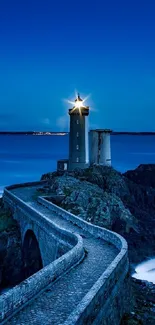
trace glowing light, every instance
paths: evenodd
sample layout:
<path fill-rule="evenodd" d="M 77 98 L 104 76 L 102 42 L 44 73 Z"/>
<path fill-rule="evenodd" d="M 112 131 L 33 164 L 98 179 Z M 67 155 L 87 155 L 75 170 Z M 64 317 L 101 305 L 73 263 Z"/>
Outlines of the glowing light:
<path fill-rule="evenodd" d="M 72 111 L 77 110 L 75 109 L 79 109 L 79 110 L 80 116 L 82 112 L 82 108 L 83 108 L 87 107 L 84 105 L 85 101 L 89 98 L 90 95 L 86 97 L 83 99 L 81 99 L 79 94 L 76 94 L 76 98 L 75 101 L 73 101 L 67 100 L 67 103 L 71 104 L 73 107 Z"/>
<path fill-rule="evenodd" d="M 84 107 L 83 100 L 79 101 L 81 100 L 77 100 L 75 103 L 75 107 L 81 109 L 79 108 Z"/>
<path fill-rule="evenodd" d="M 75 101 L 66 100 L 67 102 L 67 103 L 71 104 L 75 107 L 76 105 L 77 108 L 81 107 L 85 107 L 84 102 L 85 104 L 85 102 L 90 96 L 90 95 L 86 97 L 82 100 L 79 95 L 78 93 L 76 96 L 76 97 Z"/>
<path fill-rule="evenodd" d="M 62 130 L 65 131 L 67 127 L 68 129 L 69 127 L 68 110 L 68 103 L 72 105 L 72 111 L 73 111 L 77 108 L 76 106 L 76 102 L 74 101 L 63 98 L 62 97 L 62 102 L 65 103 L 64 115 L 60 116 L 57 120 L 57 125 L 60 129 L 62 132 Z M 88 99 L 89 97 L 90 99 L 91 94 L 89 94 L 89 95 L 85 97 L 82 101 L 82 106 L 85 107 L 85 103 Z M 77 100 L 78 96 L 78 92 L 76 91 L 75 91 L 75 97 Z M 81 106 L 79 110 L 80 114 L 81 116 L 82 114 Z M 92 108 L 91 106 L 91 110 L 93 110 Z M 0 191 L 0 195 L 1 197 L 1 193 Z M 89 108 L 90 110 L 90 107 Z"/>

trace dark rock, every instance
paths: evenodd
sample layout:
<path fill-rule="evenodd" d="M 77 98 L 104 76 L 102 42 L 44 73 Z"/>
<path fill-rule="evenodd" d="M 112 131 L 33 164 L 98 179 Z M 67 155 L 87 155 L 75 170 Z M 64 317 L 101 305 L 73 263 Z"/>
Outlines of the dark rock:
<path fill-rule="evenodd" d="M 121 325 L 139 324 L 146 325 L 154 325 L 155 323 L 155 285 L 146 281 L 136 280 L 138 279 L 131 278 L 131 286 L 133 303 L 131 312 L 128 314 L 124 315 Z"/>
<path fill-rule="evenodd" d="M 9 287 L 17 284 L 23 280 L 22 270 L 23 270 L 22 252 L 21 245 L 21 240 L 20 233 L 18 227 L 15 230 L 15 228 L 6 232 L 6 231 L 0 233 L 0 270 L 1 278 L 0 287 L 3 288 Z"/>
<path fill-rule="evenodd" d="M 22 271 L 23 269 L 22 252 L 21 237 L 19 228 L 16 222 L 12 217 L 9 210 L 5 210 L 3 207 L 3 202 L 1 199 L 0 216 L 0 289 L 12 286 L 20 282 L 23 278 Z"/>
<path fill-rule="evenodd" d="M 124 176 L 138 184 L 144 185 L 146 187 L 151 187 L 155 188 L 155 164 L 141 164 L 134 170 L 130 170 L 125 173 Z"/>

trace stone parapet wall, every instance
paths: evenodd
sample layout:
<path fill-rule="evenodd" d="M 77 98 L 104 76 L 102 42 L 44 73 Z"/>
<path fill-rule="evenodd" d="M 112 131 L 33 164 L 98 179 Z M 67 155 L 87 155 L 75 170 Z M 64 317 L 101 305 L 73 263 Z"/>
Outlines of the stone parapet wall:
<path fill-rule="evenodd" d="M 29 186 L 33 187 L 31 186 L 36 186 L 40 185 L 41 186 L 46 184 L 47 182 L 47 180 L 43 180 L 41 181 L 37 181 L 31 182 L 21 183 L 10 185 L 6 187 L 5 188 L 5 189 L 10 190 L 18 188 L 29 187 Z"/>
<path fill-rule="evenodd" d="M 112 244 L 120 251 L 118 256 L 116 257 L 120 260 L 126 255 L 127 255 L 128 248 L 126 240 L 120 235 L 105 228 L 94 225 L 86 221 L 79 217 L 78 217 L 71 213 L 58 206 L 47 200 L 46 201 L 46 197 L 38 197 L 38 202 L 46 207 L 50 210 L 56 213 L 65 219 L 71 222 L 86 231 L 90 233 L 96 238 L 101 238 L 108 242 Z"/>
<path fill-rule="evenodd" d="M 118 249 L 118 255 L 91 288 L 76 307 L 65 322 L 64 325 L 82 324 L 107 325 L 118 325 L 124 312 L 127 312 L 126 304 L 128 292 L 128 250 L 126 241 L 119 235 L 104 228 L 93 225 L 57 206 L 43 198 L 39 196 L 38 202 L 58 215 L 81 228 L 96 238 L 100 238 L 113 245 Z M 25 215 L 31 218 L 33 222 L 38 224 L 42 230 L 47 231 L 52 234 L 50 235 L 56 237 L 72 247 L 69 251 L 56 260 L 51 263 L 38 272 L 27 279 L 0 297 L 0 322 L 1 322 L 19 310 L 21 307 L 38 294 L 53 281 L 62 275 L 68 270 L 77 264 L 83 259 L 84 255 L 83 241 L 81 236 L 75 234 L 64 230 L 58 227 L 44 215 L 40 213 L 27 203 L 23 201 L 8 190 L 20 187 L 40 185 L 44 182 L 34 182 L 7 187 L 4 192 L 4 203 L 9 206 L 17 216 L 19 211 L 23 211 Z"/>
<path fill-rule="evenodd" d="M 14 313 L 18 311 L 21 307 L 38 294 L 45 288 L 49 285 L 68 270 L 74 266 L 82 260 L 84 256 L 83 239 L 77 234 L 73 234 L 70 232 L 60 228 L 51 222 L 44 216 L 26 203 L 17 197 L 7 189 L 5 189 L 3 199 L 5 204 L 9 206 L 13 211 L 18 210 L 18 208 L 22 208 L 32 218 L 34 218 L 35 222 L 41 222 L 48 229 L 52 236 L 58 236 L 58 238 L 69 244 L 72 248 L 66 253 L 24 281 L 7 292 L 0 296 L 0 323 Z"/>
<path fill-rule="evenodd" d="M 91 224 L 63 209 L 46 200 L 46 198 L 39 197 L 38 202 L 42 204 L 59 215 L 77 225 L 81 228 L 90 233 L 97 238 L 101 238 L 110 243 L 114 245 L 120 251 L 114 260 L 86 295 L 72 313 L 63 325 L 81 324 L 91 324 L 118 325 L 123 314 L 127 309 L 127 304 L 125 304 L 126 297 L 127 295 L 125 291 L 127 280 L 128 266 L 129 268 L 128 257 L 128 249 L 127 244 L 123 237 L 104 228 L 99 227 Z"/>
<path fill-rule="evenodd" d="M 53 223 L 52 224 L 52 220 L 49 221 L 49 220 L 46 216 L 39 212 L 34 208 L 27 203 L 23 201 L 8 190 L 6 189 L 5 188 L 3 198 L 4 204 L 8 206 L 12 211 L 14 215 L 18 214 L 18 210 L 23 211 L 24 215 L 26 216 L 38 225 L 43 231 L 47 232 L 51 232 L 51 236 L 57 239 L 58 240 L 64 241 L 64 242 L 67 246 L 71 247 L 77 243 L 76 239 L 70 232 L 66 232 L 65 230 L 58 227 Z M 18 216 L 15 216 L 16 220 L 18 221 Z"/>
<path fill-rule="evenodd" d="M 0 296 L 0 322 L 12 315 L 13 313 L 18 311 L 21 306 L 22 306 L 34 297 L 55 280 L 80 261 L 84 257 L 83 246 L 82 238 L 77 235 L 77 245 L 68 252 L 56 260 L 51 263 L 47 266 L 24 281 L 20 284 L 16 286 L 12 289 Z"/>

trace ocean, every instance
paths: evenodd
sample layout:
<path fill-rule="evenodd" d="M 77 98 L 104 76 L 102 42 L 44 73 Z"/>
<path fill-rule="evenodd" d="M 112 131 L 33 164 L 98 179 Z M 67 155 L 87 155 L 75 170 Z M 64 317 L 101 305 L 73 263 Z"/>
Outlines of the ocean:
<path fill-rule="evenodd" d="M 42 174 L 56 170 L 57 160 L 69 157 L 68 156 L 68 135 L 37 136 L 25 135 L 0 135 L 0 193 L 2 194 L 4 186 L 17 183 L 31 181 L 39 180 Z M 155 136 L 113 135 L 111 138 L 112 164 L 118 171 L 124 172 L 127 170 L 136 168 L 139 164 L 146 163 L 155 163 Z"/>

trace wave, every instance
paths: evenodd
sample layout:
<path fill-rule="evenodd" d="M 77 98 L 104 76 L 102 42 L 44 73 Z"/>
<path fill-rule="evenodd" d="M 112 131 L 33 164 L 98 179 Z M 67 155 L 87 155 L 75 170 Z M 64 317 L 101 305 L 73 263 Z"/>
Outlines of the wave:
<path fill-rule="evenodd" d="M 136 271 L 132 276 L 137 279 L 144 280 L 151 282 L 155 284 L 155 258 L 153 258 L 149 260 L 141 263 L 135 268 L 135 272 Z"/>

